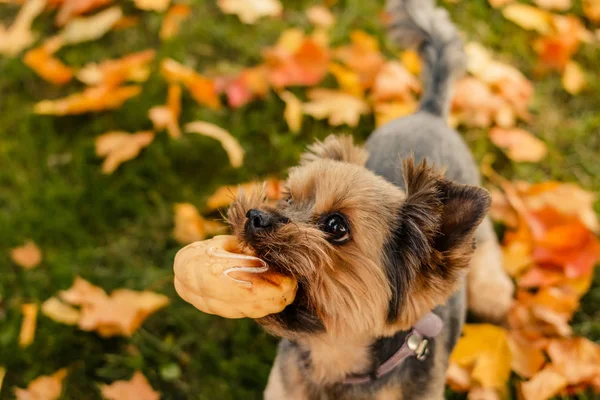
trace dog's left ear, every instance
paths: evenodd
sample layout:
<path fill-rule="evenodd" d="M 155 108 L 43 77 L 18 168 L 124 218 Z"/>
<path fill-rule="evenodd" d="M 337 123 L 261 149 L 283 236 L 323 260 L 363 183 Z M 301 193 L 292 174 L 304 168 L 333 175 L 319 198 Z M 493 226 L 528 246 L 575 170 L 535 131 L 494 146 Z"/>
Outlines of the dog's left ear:
<path fill-rule="evenodd" d="M 333 135 L 329 135 L 323 142 L 319 141 L 309 146 L 307 151 L 301 157 L 301 164 L 309 163 L 321 159 L 328 159 L 360 165 L 364 166 L 368 158 L 368 152 L 362 147 L 355 145 L 352 136 L 346 135 L 337 136 Z"/>

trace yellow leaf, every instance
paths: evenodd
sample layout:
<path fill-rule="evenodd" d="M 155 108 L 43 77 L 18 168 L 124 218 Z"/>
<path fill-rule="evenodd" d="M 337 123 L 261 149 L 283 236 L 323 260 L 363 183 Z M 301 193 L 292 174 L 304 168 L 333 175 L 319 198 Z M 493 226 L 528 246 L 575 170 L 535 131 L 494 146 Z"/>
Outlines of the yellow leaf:
<path fill-rule="evenodd" d="M 577 95 L 583 90 L 586 85 L 586 79 L 585 74 L 581 66 L 576 62 L 571 60 L 566 64 L 565 69 L 563 73 L 562 80 L 562 84 L 567 92 L 573 95 Z"/>
<path fill-rule="evenodd" d="M 218 0 L 217 4 L 222 11 L 227 14 L 236 14 L 244 24 L 253 24 L 262 17 L 269 16 L 278 16 L 282 13 L 283 8 L 279 0 Z"/>
<path fill-rule="evenodd" d="M 143 10 L 152 11 L 162 12 L 166 11 L 170 4 L 170 0 L 134 0 L 136 7 Z"/>
<path fill-rule="evenodd" d="M 583 0 L 583 6 L 584 12 L 587 18 L 594 22 L 600 22 L 600 1 L 598 0 Z"/>
<path fill-rule="evenodd" d="M 67 374 L 67 370 L 64 368 L 49 376 L 40 376 L 29 383 L 28 387 L 25 389 L 19 388 L 15 388 L 15 395 L 18 400 L 53 400 L 58 399 L 62 391 L 62 382 Z"/>
<path fill-rule="evenodd" d="M 401 61 L 405 68 L 413 75 L 417 76 L 421 73 L 422 65 L 422 61 L 417 51 L 411 50 L 407 50 L 401 53 Z"/>
<path fill-rule="evenodd" d="M 240 190 L 249 193 L 260 189 L 261 185 L 264 185 L 266 197 L 269 200 L 279 200 L 281 197 L 281 190 L 282 182 L 277 179 L 267 179 L 264 183 L 256 182 L 249 182 L 238 185 L 223 186 L 218 188 L 207 200 L 206 207 L 210 210 L 215 210 L 230 205 Z"/>
<path fill-rule="evenodd" d="M 489 133 L 491 141 L 496 145 L 504 149 L 507 155 L 511 160 L 516 161 L 535 162 L 539 161 L 545 157 L 547 153 L 547 148 L 544 142 L 540 140 L 525 130 L 516 128 L 510 129 L 495 127 Z"/>
<path fill-rule="evenodd" d="M 521 392 L 524 400 L 548 400 L 556 395 L 567 386 L 567 380 L 560 374 L 559 374 L 552 365 L 546 367 L 538 373 L 530 380 L 521 384 Z"/>
<path fill-rule="evenodd" d="M 542 34 L 546 34 L 550 32 L 551 28 L 550 20 L 551 14 L 548 12 L 533 6 L 518 3 L 516 4 L 511 4 L 505 7 L 502 11 L 505 18 L 527 30 L 534 30 Z"/>
<path fill-rule="evenodd" d="M 35 335 L 37 317 L 38 309 L 38 305 L 31 303 L 21 305 L 21 310 L 23 315 L 23 319 L 20 332 L 19 341 L 19 346 L 23 348 L 29 346 L 33 342 Z"/>
<path fill-rule="evenodd" d="M 35 36 L 31 29 L 32 24 L 35 19 L 44 9 L 46 5 L 46 0 L 29 0 L 23 5 L 11 26 L 7 30 L 0 24 L 0 54 L 11 56 L 15 56 L 28 47 L 35 41 Z"/>
<path fill-rule="evenodd" d="M 281 99 L 285 102 L 286 106 L 284 112 L 284 117 L 286 121 L 291 132 L 296 133 L 300 132 L 302 125 L 302 119 L 303 115 L 302 110 L 302 102 L 292 93 L 288 91 L 284 91 L 279 95 Z"/>
<path fill-rule="evenodd" d="M 150 109 L 148 113 L 150 119 L 153 123 L 155 129 L 158 130 L 166 129 L 170 137 L 175 138 L 179 138 L 181 135 L 181 130 L 178 122 L 181 112 L 181 87 L 177 84 L 171 84 L 169 87 L 167 103 L 165 106 L 157 106 Z"/>
<path fill-rule="evenodd" d="M 214 109 L 220 108 L 220 100 L 213 81 L 199 74 L 194 70 L 183 65 L 172 59 L 164 59 L 161 64 L 161 74 L 171 83 L 182 83 L 190 92 L 195 101 L 202 105 L 208 106 Z"/>
<path fill-rule="evenodd" d="M 204 240 L 207 236 L 216 234 L 223 233 L 227 230 L 226 226 L 216 221 L 209 221 L 203 218 L 192 204 L 186 203 L 177 203 L 174 207 L 174 223 L 173 236 L 175 240 L 182 244 L 188 244 L 197 241 Z"/>
<path fill-rule="evenodd" d="M 483 387 L 503 391 L 510 375 L 511 356 L 508 344 L 506 331 L 502 328 L 487 324 L 466 324 L 463 329 L 463 337 L 460 338 L 450 358 L 451 362 L 453 362 L 464 368 L 472 368 L 471 377 Z"/>
<path fill-rule="evenodd" d="M 99 39 L 107 33 L 123 16 L 121 8 L 117 6 L 114 6 L 88 17 L 79 17 L 70 21 L 59 34 L 66 44 L 75 44 Z"/>
<path fill-rule="evenodd" d="M 139 371 L 136 371 L 130 380 L 126 381 L 124 380 L 116 381 L 109 385 L 101 385 L 101 393 L 103 397 L 108 400 L 128 400 L 132 399 L 141 400 L 159 400 L 161 394 L 155 391 L 154 391 L 143 374 Z"/>
<path fill-rule="evenodd" d="M 400 63 L 396 61 L 390 61 L 382 66 L 376 77 L 372 91 L 374 101 L 398 100 L 406 102 L 413 100 L 413 94 L 421 91 L 421 86 L 419 80 L 414 76 Z"/>
<path fill-rule="evenodd" d="M 566 11 L 572 7 L 572 0 L 535 0 L 535 4 L 539 7 L 545 9 L 551 10 Z"/>
<path fill-rule="evenodd" d="M 335 22 L 335 17 L 328 8 L 322 5 L 318 5 L 310 7 L 306 10 L 306 14 L 308 19 L 310 23 L 318 27 L 325 28 L 330 28 Z"/>
<path fill-rule="evenodd" d="M 120 107 L 129 99 L 138 95 L 141 91 L 141 87 L 136 85 L 124 86 L 115 88 L 109 85 L 89 87 L 82 92 L 72 94 L 66 97 L 54 100 L 45 100 L 38 103 L 34 106 L 34 112 L 38 114 L 47 115 L 70 115 L 81 114 L 89 112 L 98 112 L 110 109 L 115 109 Z"/>
<path fill-rule="evenodd" d="M 511 368 L 522 377 L 527 378 L 533 377 L 543 366 L 546 360 L 543 353 L 540 349 L 533 346 L 528 342 L 521 339 L 515 335 L 508 335 L 508 342 L 511 352 L 512 357 Z"/>
<path fill-rule="evenodd" d="M 223 147 L 227 154 L 231 165 L 235 168 L 241 167 L 243 163 L 244 151 L 238 141 L 227 131 L 222 128 L 210 123 L 202 121 L 195 121 L 197 122 L 188 123 L 184 128 L 187 133 L 194 133 L 209 137 L 219 141 Z"/>
<path fill-rule="evenodd" d="M 516 240 L 503 247 L 503 263 L 505 271 L 511 276 L 517 276 L 533 263 L 532 251 L 531 244 L 528 242 L 516 241 Z"/>
<path fill-rule="evenodd" d="M 41 307 L 41 312 L 46 316 L 54 321 L 69 325 L 76 325 L 79 320 L 81 315 L 80 311 L 62 302 L 56 297 L 51 297 L 44 302 Z"/>
<path fill-rule="evenodd" d="M 162 40 L 166 40 L 171 38 L 177 35 L 180 29 L 180 26 L 183 21 L 190 17 L 192 11 L 189 5 L 181 4 L 174 4 L 168 11 L 163 20 L 160 31 L 159 36 Z"/>
<path fill-rule="evenodd" d="M 131 54 L 118 59 L 105 60 L 100 63 L 91 63 L 87 64 L 77 72 L 77 79 L 89 86 L 100 85 L 117 86 L 126 81 L 143 82 L 147 80 L 150 74 L 150 63 L 154 60 L 156 52 L 153 50 L 147 50 Z"/>
<path fill-rule="evenodd" d="M 103 134 L 97 137 L 95 143 L 96 151 L 96 155 L 102 157 L 106 157 L 102 166 L 102 172 L 105 174 L 112 174 L 118 167 L 122 163 L 136 158 L 142 149 L 153 142 L 155 135 L 152 131 L 144 131 L 131 134 L 119 131 L 114 131 Z"/>
<path fill-rule="evenodd" d="M 357 127 L 361 115 L 366 114 L 370 111 L 368 105 L 364 100 L 343 92 L 329 89 L 323 89 L 317 88 L 309 91 L 308 96 L 311 101 L 304 104 L 303 109 L 304 113 L 312 116 L 317 119 L 323 119 L 328 118 L 329 125 L 336 126 L 346 124 L 352 127 Z"/>
<path fill-rule="evenodd" d="M 471 386 L 471 379 L 469 371 L 466 369 L 461 367 L 455 363 L 451 362 L 450 363 L 446 372 L 446 383 L 453 391 L 458 392 L 464 392 L 468 391 Z"/>
<path fill-rule="evenodd" d="M 402 101 L 394 101 L 396 102 L 382 103 L 377 103 L 374 105 L 376 117 L 376 126 L 378 127 L 383 125 L 395 119 L 414 113 L 418 107 L 418 103 L 415 101 L 404 102 Z"/>
<path fill-rule="evenodd" d="M 336 63 L 329 63 L 329 70 L 335 77 L 342 91 L 361 98 L 363 97 L 363 90 L 361 86 L 360 79 L 357 73 L 348 68 Z"/>
<path fill-rule="evenodd" d="M 45 42 L 42 46 L 28 51 L 23 58 L 23 62 L 37 73 L 41 77 L 47 81 L 59 85 L 65 84 L 73 78 L 73 69 L 62 63 L 59 59 L 52 57 L 53 53 L 59 49 L 62 45 L 62 40 L 58 37 L 54 37 Z"/>
<path fill-rule="evenodd" d="M 37 267 L 41 263 L 42 259 L 42 255 L 41 251 L 34 242 L 29 240 L 22 246 L 11 249 L 10 255 L 13 262 L 23 268 L 27 269 L 31 269 Z"/>
<path fill-rule="evenodd" d="M 1 393 L 2 389 L 4 378 L 6 374 L 6 368 L 2 367 L 0 367 L 0 391 Z"/>

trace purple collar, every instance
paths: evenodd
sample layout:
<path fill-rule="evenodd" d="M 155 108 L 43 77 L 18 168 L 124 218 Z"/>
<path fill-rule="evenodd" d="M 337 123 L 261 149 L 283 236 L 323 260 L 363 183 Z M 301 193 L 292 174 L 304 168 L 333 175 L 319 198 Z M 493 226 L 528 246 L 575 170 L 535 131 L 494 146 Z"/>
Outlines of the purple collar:
<path fill-rule="evenodd" d="M 429 342 L 427 338 L 433 338 L 439 335 L 443 327 L 443 322 L 437 315 L 431 312 L 427 314 L 413 326 L 406 336 L 405 340 L 401 347 L 389 358 L 384 362 L 371 374 L 355 375 L 346 378 L 343 383 L 348 385 L 359 384 L 375 381 L 393 370 L 397 367 L 408 357 L 415 356 L 419 360 L 424 360 L 428 354 L 428 346 Z"/>

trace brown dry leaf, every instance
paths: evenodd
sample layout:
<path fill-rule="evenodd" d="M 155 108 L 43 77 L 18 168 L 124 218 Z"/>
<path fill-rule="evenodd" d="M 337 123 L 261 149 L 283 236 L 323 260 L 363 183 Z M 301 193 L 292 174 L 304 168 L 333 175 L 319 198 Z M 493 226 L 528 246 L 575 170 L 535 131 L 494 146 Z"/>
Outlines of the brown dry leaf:
<path fill-rule="evenodd" d="M 511 355 L 507 340 L 507 332 L 502 328 L 487 324 L 466 324 L 463 328 L 463 335 L 459 340 L 450 357 L 450 361 L 464 368 L 472 368 L 471 378 L 483 388 L 494 389 L 503 391 L 510 375 Z"/>
<path fill-rule="evenodd" d="M 113 2 L 113 0 L 63 0 L 58 12 L 55 21 L 58 26 L 62 26 L 69 22 L 73 17 L 82 15 L 94 10 L 102 7 Z"/>
<path fill-rule="evenodd" d="M 89 63 L 77 72 L 77 79 L 89 86 L 101 85 L 117 86 L 126 81 L 145 82 L 148 78 L 150 74 L 150 63 L 154 60 L 156 52 L 153 50 L 147 50 L 131 54 L 118 59 L 105 60 L 99 63 Z"/>
<path fill-rule="evenodd" d="M 102 167 L 103 174 L 112 174 L 123 162 L 131 160 L 137 157 L 142 149 L 151 144 L 155 136 L 154 132 L 150 131 L 143 131 L 131 134 L 126 132 L 118 131 L 113 131 L 101 135 L 96 138 L 95 143 L 96 155 L 100 157 L 105 157 Z"/>
<path fill-rule="evenodd" d="M 569 61 L 566 65 L 563 73 L 562 80 L 562 84 L 566 91 L 572 95 L 576 95 L 580 93 L 585 87 L 587 82 L 584 71 L 580 64 L 574 61 Z"/>
<path fill-rule="evenodd" d="M 31 29 L 32 24 L 36 17 L 42 13 L 46 5 L 46 0 L 28 0 L 21 8 L 14 21 L 10 27 L 5 29 L 0 23 L 0 54 L 11 57 L 15 56 L 28 47 L 35 41 L 35 36 Z"/>
<path fill-rule="evenodd" d="M 106 110 L 119 108 L 129 99 L 138 95 L 141 91 L 141 87 L 136 85 L 124 86 L 115 88 L 111 86 L 104 86 L 87 87 L 83 92 L 75 93 L 64 98 L 53 100 L 44 100 L 38 103 L 34 107 L 34 112 L 38 114 L 47 115 L 68 115 L 81 114 L 89 112 L 98 112 Z"/>
<path fill-rule="evenodd" d="M 54 321 L 69 325 L 76 325 L 79 320 L 81 315 L 80 311 L 74 308 L 69 305 L 62 302 L 56 297 L 51 297 L 44 302 L 41 307 L 41 312 L 46 316 Z"/>
<path fill-rule="evenodd" d="M 311 89 L 308 93 L 309 102 L 306 102 L 303 106 L 303 112 L 317 119 L 328 119 L 329 125 L 336 126 L 346 124 L 352 127 L 357 127 L 361 115 L 366 114 L 370 111 L 369 106 L 364 100 L 343 92 L 334 90 L 317 88 L 318 89 Z"/>
<path fill-rule="evenodd" d="M 543 353 L 540 349 L 533 346 L 527 340 L 523 340 L 522 336 L 509 333 L 508 338 L 508 342 L 512 357 L 511 368 L 514 371 L 522 377 L 527 378 L 531 378 L 539 371 L 540 371 L 546 360 Z"/>
<path fill-rule="evenodd" d="M 185 124 L 184 130 L 188 133 L 194 133 L 209 137 L 219 141 L 223 147 L 227 154 L 231 165 L 235 168 L 238 168 L 242 166 L 245 152 L 236 138 L 231 135 L 228 131 L 211 123 L 200 121 Z"/>
<path fill-rule="evenodd" d="M 272 17 L 281 15 L 283 8 L 279 0 L 218 0 L 217 4 L 224 14 L 236 14 L 242 22 L 246 24 L 253 24 L 263 17 Z"/>
<path fill-rule="evenodd" d="M 417 110 L 418 106 L 418 101 L 401 102 L 403 101 L 394 101 L 396 102 L 378 103 L 374 104 L 374 109 L 376 116 L 376 126 L 378 127 L 383 125 L 393 120 L 413 113 Z"/>
<path fill-rule="evenodd" d="M 547 400 L 558 394 L 563 389 L 567 386 L 567 380 L 551 366 L 548 366 L 538 373 L 530 380 L 521 384 L 521 393 L 524 400 Z"/>
<path fill-rule="evenodd" d="M 13 262 L 23 268 L 27 269 L 31 269 L 37 267 L 41 263 L 42 259 L 42 252 L 34 242 L 30 240 L 27 240 L 24 245 L 11 249 L 10 256 Z"/>
<path fill-rule="evenodd" d="M 421 92 L 421 85 L 419 80 L 414 76 L 398 61 L 389 61 L 381 67 L 376 77 L 372 90 L 372 94 L 375 101 L 383 101 L 396 100 L 404 102 L 410 102 L 413 98 L 413 94 Z"/>
<path fill-rule="evenodd" d="M 64 64 L 58 59 L 51 56 L 62 46 L 62 40 L 59 36 L 48 40 L 41 46 L 37 48 L 29 50 L 23 58 L 23 62 L 37 73 L 41 77 L 47 81 L 59 85 L 63 85 L 70 81 L 73 77 L 74 72 L 72 68 Z"/>
<path fill-rule="evenodd" d="M 101 385 L 101 393 L 103 397 L 108 400 L 158 400 L 160 397 L 160 393 L 154 391 L 143 374 L 139 371 L 136 371 L 130 380 L 126 381 L 124 380 L 116 381 L 109 385 Z"/>
<path fill-rule="evenodd" d="M 280 180 L 272 178 L 267 180 L 263 183 L 259 182 L 249 182 L 238 185 L 223 186 L 217 189 L 207 200 L 206 207 L 210 210 L 214 210 L 225 207 L 230 205 L 241 190 L 248 193 L 258 190 L 264 185 L 265 193 L 267 200 L 275 201 L 281 199 L 281 189 L 282 183 Z"/>
<path fill-rule="evenodd" d="M 114 6 L 88 17 L 78 17 L 71 20 L 63 29 L 59 34 L 66 44 L 75 44 L 99 39 L 107 33 L 123 16 L 121 8 L 117 6 Z"/>
<path fill-rule="evenodd" d="M 150 119 L 153 123 L 155 129 L 158 130 L 166 129 L 170 137 L 175 138 L 179 138 L 181 135 L 181 130 L 178 122 L 181 112 L 181 86 L 176 84 L 169 85 L 167 104 L 164 106 L 157 106 L 150 109 L 148 113 Z"/>
<path fill-rule="evenodd" d="M 376 38 L 362 31 L 353 31 L 350 35 L 352 43 L 350 46 L 344 46 L 336 49 L 334 53 L 336 57 L 353 70 L 359 74 L 361 85 L 366 89 L 372 86 L 380 69 L 385 63 L 385 59 L 379 49 L 379 45 Z"/>
<path fill-rule="evenodd" d="M 210 221 L 203 218 L 192 204 L 186 203 L 177 203 L 174 207 L 174 223 L 173 236 L 178 243 L 187 244 L 197 241 L 204 240 L 206 237 L 225 232 L 228 227 L 217 221 Z"/>
<path fill-rule="evenodd" d="M 511 160 L 519 162 L 538 162 L 546 156 L 547 152 L 547 148 L 544 142 L 534 136 L 530 133 L 522 129 L 514 128 L 510 129 L 506 129 L 498 127 L 494 127 L 489 133 L 491 141 L 497 146 L 503 149 Z"/>
<path fill-rule="evenodd" d="M 457 364 L 451 361 L 446 372 L 446 383 L 453 391 L 458 392 L 465 392 L 469 390 L 472 384 L 471 379 L 470 372 L 466 369 L 461 367 Z"/>
<path fill-rule="evenodd" d="M 200 105 L 204 105 L 216 109 L 220 108 L 220 100 L 213 81 L 199 74 L 194 70 L 183 65 L 172 59 L 164 59 L 161 64 L 161 72 L 166 79 L 171 83 L 181 83 L 189 90 L 192 96 Z"/>
<path fill-rule="evenodd" d="M 19 338 L 19 346 L 23 348 L 28 346 L 34 341 L 37 319 L 38 309 L 38 305 L 31 303 L 21 305 L 21 309 L 23 316 Z"/>
<path fill-rule="evenodd" d="M 160 29 L 159 36 L 161 40 L 166 40 L 176 36 L 179 32 L 181 23 L 190 17 L 192 11 L 191 7 L 185 4 L 175 4 L 169 9 L 164 18 Z"/>
<path fill-rule="evenodd" d="M 505 7 L 502 11 L 505 18 L 527 30 L 534 30 L 542 34 L 547 34 L 551 29 L 551 25 L 550 21 L 551 15 L 550 13 L 533 6 L 524 4 L 517 3 L 515 4 L 511 4 Z"/>
<path fill-rule="evenodd" d="M 327 29 L 334 25 L 335 21 L 335 17 L 328 8 L 322 5 L 316 5 L 307 9 L 305 13 L 310 23 L 318 27 Z"/>
<path fill-rule="evenodd" d="M 284 112 L 284 118 L 289 128 L 292 133 L 299 133 L 301 129 L 302 125 L 302 119 L 303 115 L 302 106 L 302 102 L 292 93 L 288 91 L 285 91 L 279 94 L 280 98 L 285 102 L 286 106 Z"/>
<path fill-rule="evenodd" d="M 582 383 L 589 383 L 596 378 L 600 376 L 600 345 L 582 337 L 567 339 L 558 339 L 552 340 L 548 346 L 547 351 L 552 363 L 554 369 L 564 377 L 569 385 L 574 385 Z"/>
<path fill-rule="evenodd" d="M 329 67 L 329 71 L 334 75 L 342 91 L 361 98 L 363 97 L 363 91 L 358 74 L 349 68 L 344 66 L 337 63 L 330 63 Z"/>
<path fill-rule="evenodd" d="M 162 12 L 166 11 L 169 6 L 171 0 L 133 0 L 137 8 L 148 11 L 153 11 Z"/>
<path fill-rule="evenodd" d="M 600 0 L 583 0 L 583 9 L 586 17 L 592 21 L 596 23 L 600 22 Z"/>
<path fill-rule="evenodd" d="M 17 399 L 18 400 L 53 400 L 58 399 L 62 391 L 62 382 L 67 374 L 67 369 L 63 368 L 48 376 L 40 376 L 30 382 L 26 389 L 19 388 L 15 388 L 14 393 Z"/>
<path fill-rule="evenodd" d="M 572 7 L 572 0 L 535 0 L 535 4 L 539 7 L 545 9 L 551 10 L 566 11 Z"/>

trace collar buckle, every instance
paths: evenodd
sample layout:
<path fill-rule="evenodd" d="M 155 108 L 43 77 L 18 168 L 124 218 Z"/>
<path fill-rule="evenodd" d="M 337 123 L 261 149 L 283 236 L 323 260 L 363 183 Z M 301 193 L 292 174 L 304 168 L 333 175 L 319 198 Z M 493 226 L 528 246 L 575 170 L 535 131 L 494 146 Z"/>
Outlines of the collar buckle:
<path fill-rule="evenodd" d="M 426 358 L 429 353 L 429 341 L 422 336 L 419 332 L 413 330 L 408 337 L 406 341 L 407 346 L 415 355 L 418 360 L 422 361 Z"/>

